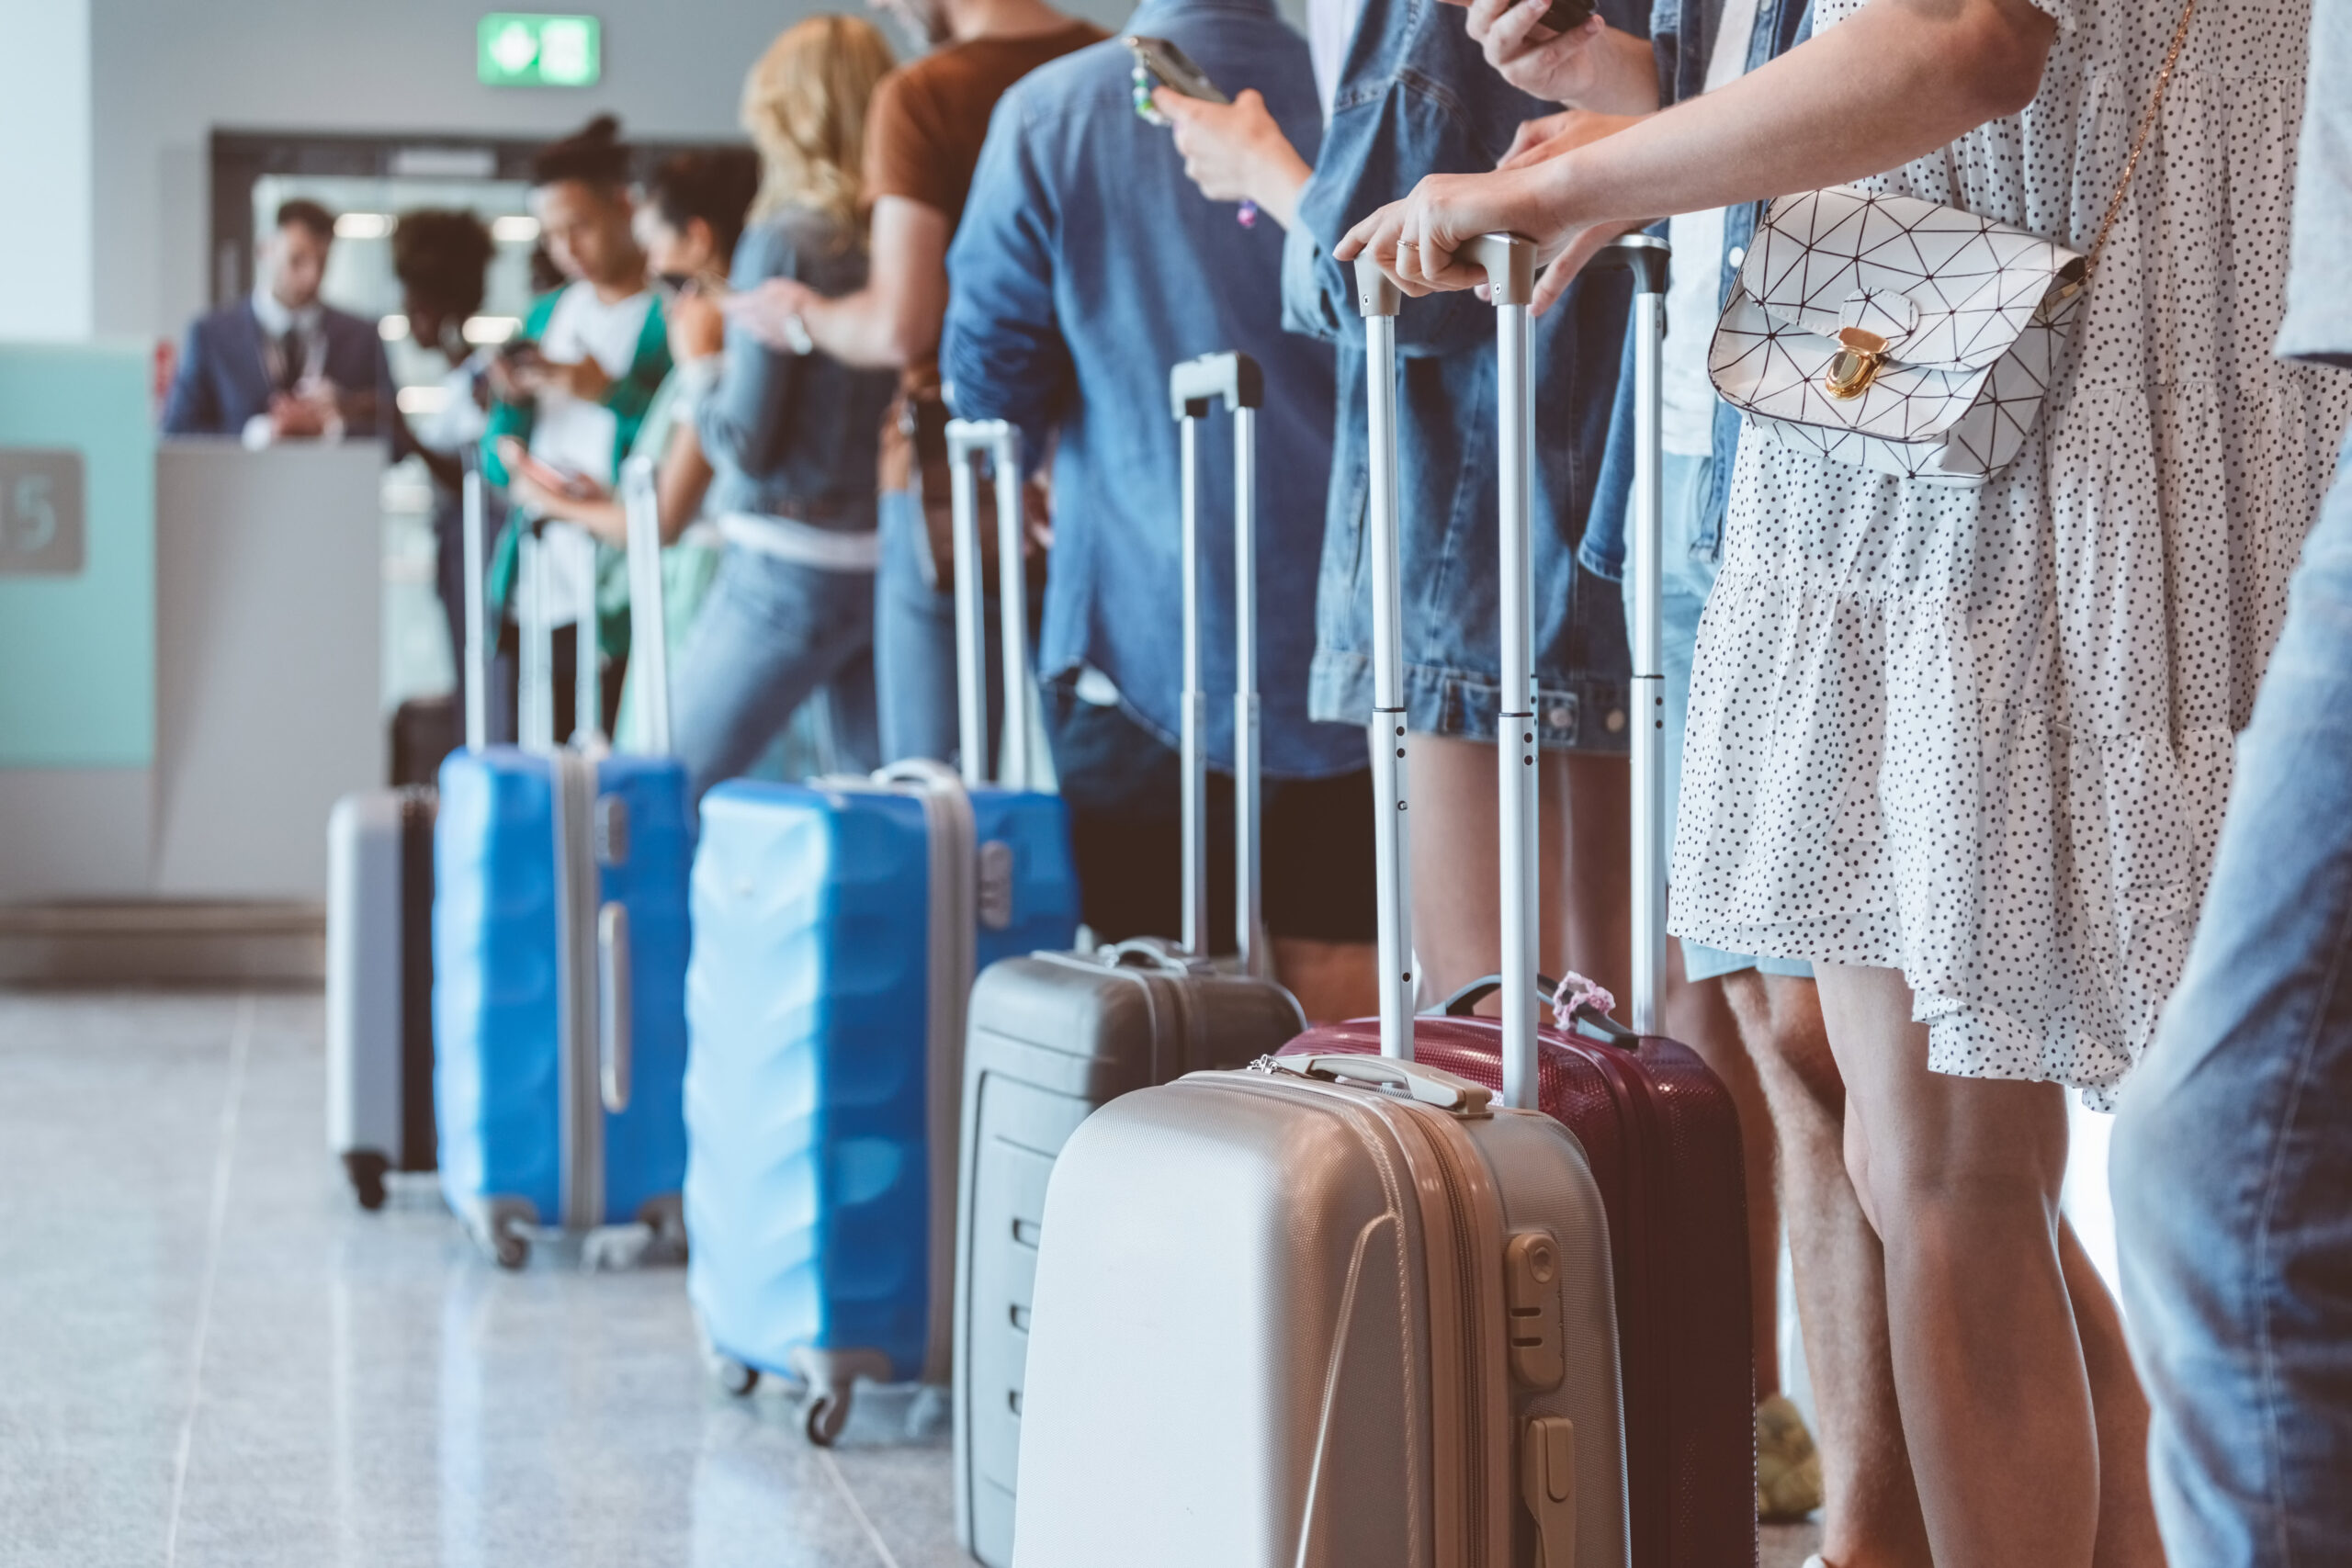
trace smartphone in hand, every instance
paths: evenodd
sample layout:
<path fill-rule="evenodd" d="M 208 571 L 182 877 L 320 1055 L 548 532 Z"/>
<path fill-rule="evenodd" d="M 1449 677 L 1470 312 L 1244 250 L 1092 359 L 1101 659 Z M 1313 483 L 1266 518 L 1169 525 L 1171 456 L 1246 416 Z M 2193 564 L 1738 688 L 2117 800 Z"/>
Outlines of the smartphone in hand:
<path fill-rule="evenodd" d="M 568 472 L 536 457 L 515 436 L 502 437 L 499 446 L 500 456 L 511 474 L 526 479 L 542 490 L 575 500 L 594 499 L 601 493 L 601 487 L 584 477 Z"/>
<path fill-rule="evenodd" d="M 1595 13 L 1594 0 L 1552 0 L 1540 25 L 1555 35 L 1564 35 L 1580 28 Z"/>
<path fill-rule="evenodd" d="M 1232 101 L 1183 51 L 1169 39 L 1130 35 L 1123 40 L 1136 62 L 1133 73 L 1136 114 L 1148 123 L 1165 126 L 1168 122 L 1153 104 L 1152 93 L 1161 85 L 1183 96 L 1220 105 Z"/>

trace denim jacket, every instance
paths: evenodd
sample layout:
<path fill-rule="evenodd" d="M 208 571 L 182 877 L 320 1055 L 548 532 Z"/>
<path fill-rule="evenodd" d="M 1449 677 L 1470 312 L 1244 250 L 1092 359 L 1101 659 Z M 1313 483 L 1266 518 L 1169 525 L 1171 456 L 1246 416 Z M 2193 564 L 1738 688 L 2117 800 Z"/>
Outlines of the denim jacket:
<path fill-rule="evenodd" d="M 1633 475 L 1632 343 L 1629 335 L 1623 350 L 1623 368 L 1611 423 L 1609 445 L 1579 557 L 1588 570 L 1615 580 L 1623 570 L 1624 534 Z M 1661 107 L 1702 95 L 1721 17 L 1722 0 L 1656 0 L 1650 33 L 1658 65 Z M 1742 417 L 1740 412 L 1718 399 L 1712 426 L 1712 461 L 1706 511 L 1692 548 L 1712 559 L 1720 558 L 1722 531 Z M 1759 0 L 1746 70 L 1751 71 L 1801 43 L 1810 34 L 1811 0 Z M 1722 272 L 1720 300 L 1726 301 L 1763 209 L 1760 202 L 1732 206 L 1725 213 L 1724 254 L 1714 261 Z M 1700 265 L 1700 259 L 1677 257 L 1671 265 Z"/>
<path fill-rule="evenodd" d="M 1507 152 L 1521 123 L 1558 108 L 1508 86 L 1486 62 L 1459 10 L 1430 0 L 1366 0 L 1340 73 L 1323 147 L 1284 252 L 1284 321 L 1293 329 L 1339 344 L 1339 394 L 1316 711 L 1360 716 L 1369 701 L 1369 627 L 1362 536 L 1368 468 L 1363 334 L 1351 269 L 1329 254 L 1349 228 L 1430 174 L 1489 171 Z M 1498 562 L 1490 551 L 1499 498 L 1494 457 L 1496 393 L 1493 309 L 1466 291 L 1408 300 L 1397 320 L 1399 509 L 1407 528 L 1407 698 L 1413 726 L 1482 739 L 1490 733 L 1497 674 Z M 1538 442 L 1535 504 L 1539 708 L 1546 745 L 1622 744 L 1623 629 L 1582 604 L 1573 562 L 1605 443 L 1630 294 L 1622 272 L 1581 278 L 1534 326 Z M 1611 22 L 1640 33 L 1646 24 L 1647 0 L 1601 0 Z"/>
<path fill-rule="evenodd" d="M 798 355 L 768 349 L 741 326 L 729 324 L 719 379 L 696 413 L 697 433 L 715 473 L 705 508 L 710 515 L 746 513 L 790 518 L 818 527 L 851 531 L 875 528 L 876 451 L 883 413 L 897 388 L 896 373 L 849 368 L 820 354 Z M 735 251 L 730 287 L 746 290 L 771 277 L 791 276 L 829 296 L 853 292 L 865 282 L 866 254 L 859 240 L 813 210 L 792 207 L 746 229 Z"/>
<path fill-rule="evenodd" d="M 1185 175 L 1169 131 L 1143 122 L 1133 109 L 1130 53 L 1109 40 L 1043 65 L 999 101 L 949 258 L 951 298 L 940 358 L 953 409 L 963 418 L 1007 418 L 1022 427 L 1034 463 L 1053 436 L 1054 532 L 1039 669 L 1050 680 L 1090 663 L 1111 678 L 1137 721 L 1170 742 L 1180 731 L 1182 658 L 1180 437 L 1166 389 L 1172 365 L 1205 352 L 1246 351 L 1264 370 L 1265 404 L 1259 417 L 1259 647 L 1264 769 L 1274 776 L 1326 777 L 1365 765 L 1361 728 L 1309 723 L 1306 702 L 1333 391 L 1330 351 L 1281 330 L 1281 230 L 1269 220 L 1244 227 L 1234 204 L 1207 201 Z M 1303 154 L 1314 155 L 1321 122 L 1306 41 L 1279 20 L 1272 0 L 1145 0 L 1129 28 L 1174 41 L 1229 94 L 1254 86 Z M 1220 406 L 1201 426 L 1200 496 L 1206 751 L 1216 766 L 1231 767 L 1234 647 L 1230 422 Z"/>

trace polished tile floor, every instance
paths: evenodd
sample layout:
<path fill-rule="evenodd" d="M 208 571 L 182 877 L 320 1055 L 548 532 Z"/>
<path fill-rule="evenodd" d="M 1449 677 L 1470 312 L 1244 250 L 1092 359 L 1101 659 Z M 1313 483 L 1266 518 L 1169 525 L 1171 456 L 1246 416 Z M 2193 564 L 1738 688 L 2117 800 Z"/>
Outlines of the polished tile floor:
<path fill-rule="evenodd" d="M 955 1548 L 943 1419 L 931 1398 L 866 1401 L 835 1452 L 810 1450 L 782 1398 L 727 1399 L 704 1378 L 679 1269 L 588 1274 L 547 1258 L 512 1277 L 487 1267 L 439 1210 L 430 1188 L 403 1191 L 379 1214 L 359 1213 L 322 1146 L 322 1012 L 314 995 L 0 993 L 0 1563 L 11 1568 L 381 1565 L 684 1568 L 944 1568 L 967 1562 Z M 1769 1531 L 1764 1568 L 1797 1568 L 1811 1530 Z"/>

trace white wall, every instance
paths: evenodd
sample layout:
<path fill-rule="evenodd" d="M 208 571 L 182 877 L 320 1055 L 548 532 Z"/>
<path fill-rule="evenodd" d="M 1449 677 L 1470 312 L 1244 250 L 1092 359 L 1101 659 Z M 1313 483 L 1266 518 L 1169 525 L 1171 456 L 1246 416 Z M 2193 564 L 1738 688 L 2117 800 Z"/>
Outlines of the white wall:
<path fill-rule="evenodd" d="M 744 70 L 779 29 L 821 6 L 808 0 L 600 0 L 580 6 L 604 20 L 604 80 L 593 89 L 487 88 L 475 81 L 475 25 L 495 0 L 0 0 L 0 212 L 35 211 L 12 200 L 10 179 L 73 180 L 71 170 L 48 174 L 49 154 L 28 158 L 8 85 L 17 73 L 17 36 L 49 37 L 54 15 L 88 17 L 91 168 L 95 177 L 95 330 L 104 333 L 172 335 L 207 302 L 208 133 L 214 128 L 323 131 L 558 134 L 606 109 L 622 117 L 626 132 L 658 138 L 727 138 L 736 135 L 735 109 Z M 1064 0 L 1068 7 L 1114 26 L 1130 9 L 1127 0 Z M 0 257 L 0 308 L 24 297 L 6 257 Z M 862 9 L 854 0 L 831 0 L 839 9 Z M 50 110 L 74 119 L 71 104 Z"/>
<path fill-rule="evenodd" d="M 10 237 L 0 248 L 0 338 L 62 340 L 86 337 L 92 330 L 92 151 L 90 0 L 0 0 L 0 212 L 11 216 Z"/>

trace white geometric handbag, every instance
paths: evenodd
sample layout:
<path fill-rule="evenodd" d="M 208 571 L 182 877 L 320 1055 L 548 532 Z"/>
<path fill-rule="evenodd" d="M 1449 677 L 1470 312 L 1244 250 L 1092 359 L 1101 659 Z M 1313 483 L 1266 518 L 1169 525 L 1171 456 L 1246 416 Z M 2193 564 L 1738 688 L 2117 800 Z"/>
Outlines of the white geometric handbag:
<path fill-rule="evenodd" d="M 2087 256 L 2021 230 L 1931 202 L 1838 186 L 1781 197 L 1769 205 L 1710 345 L 1709 374 L 1720 395 L 1748 414 L 1745 433 L 1884 473 L 1947 485 L 1981 486 L 2015 458 L 2040 412 L 2086 283 L 2117 219 L 2188 37 L 2197 0 L 2187 0 L 2123 170 Z"/>
<path fill-rule="evenodd" d="M 2032 234 L 1925 200 L 1834 187 L 1776 199 L 1759 225 L 1710 347 L 1709 373 L 1722 397 L 1752 416 L 1748 430 L 1765 438 L 1879 471 L 1935 482 L 1979 486 L 2014 458 L 2039 412 L 2077 304 L 2086 258 Z"/>

